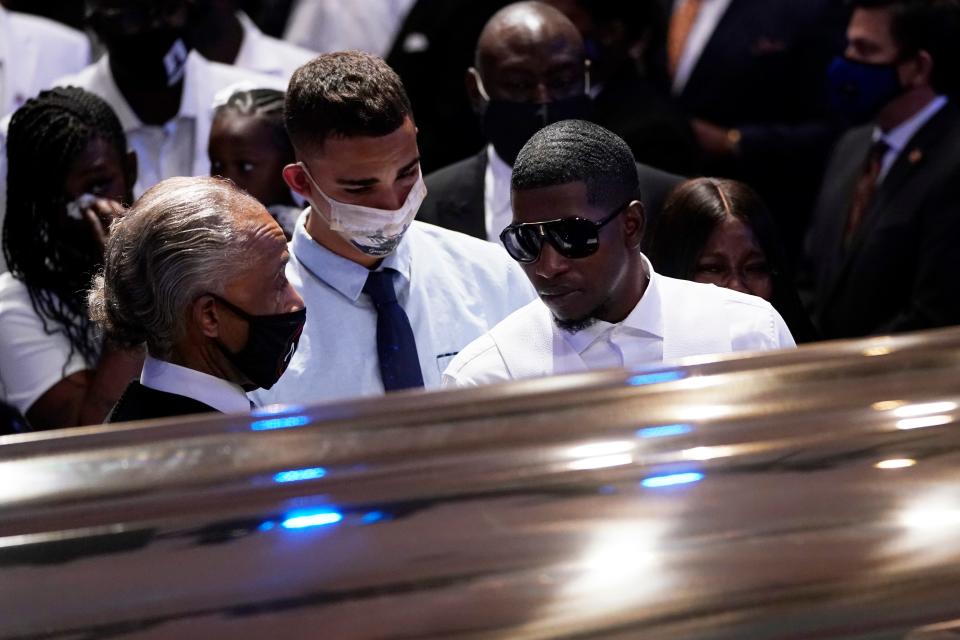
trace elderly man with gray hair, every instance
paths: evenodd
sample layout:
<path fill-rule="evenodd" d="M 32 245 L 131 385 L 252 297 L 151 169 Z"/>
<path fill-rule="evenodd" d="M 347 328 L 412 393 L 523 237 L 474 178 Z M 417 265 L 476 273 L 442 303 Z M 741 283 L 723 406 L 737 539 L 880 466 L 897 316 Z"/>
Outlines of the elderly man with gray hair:
<path fill-rule="evenodd" d="M 223 178 L 170 178 L 149 189 L 113 227 L 106 248 L 103 272 L 96 278 L 88 300 L 92 319 L 104 329 L 106 338 L 121 346 L 146 345 L 147 355 L 139 381 L 132 381 L 106 421 L 115 422 L 219 411 L 225 413 L 246 412 L 252 407 L 244 392 L 259 388 L 270 388 L 283 373 L 297 345 L 307 315 L 303 301 L 287 280 L 284 270 L 289 256 L 283 231 L 261 204 Z"/>

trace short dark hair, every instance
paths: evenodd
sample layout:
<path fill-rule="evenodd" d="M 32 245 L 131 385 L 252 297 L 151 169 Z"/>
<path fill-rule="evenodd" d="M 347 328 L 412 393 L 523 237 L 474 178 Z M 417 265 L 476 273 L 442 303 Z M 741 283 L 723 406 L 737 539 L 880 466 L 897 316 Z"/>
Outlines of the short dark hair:
<path fill-rule="evenodd" d="M 294 146 L 300 151 L 319 151 L 329 137 L 385 136 L 399 128 L 407 117 L 413 118 L 411 104 L 399 76 L 380 57 L 359 51 L 347 51 L 321 55 L 297 69 L 292 78 L 287 91 L 285 107 L 286 127 Z"/>
<path fill-rule="evenodd" d="M 261 88 L 246 90 L 239 90 L 232 93 L 225 103 L 217 107 L 215 111 L 215 117 L 231 112 L 243 116 L 259 118 L 269 126 L 274 141 L 277 147 L 286 157 L 293 158 L 294 154 L 293 148 L 284 123 L 284 112 L 285 92 L 274 89 Z"/>
<path fill-rule="evenodd" d="M 747 185 L 733 180 L 712 178 L 697 178 L 682 183 L 673 189 L 656 221 L 650 239 L 648 255 L 657 273 L 679 279 L 692 280 L 695 274 L 698 259 L 716 227 L 729 216 L 738 219 L 751 230 L 770 267 L 773 284 L 772 304 L 782 316 L 798 343 L 815 340 L 813 326 L 803 308 L 793 283 L 792 274 L 771 213 L 757 192 Z"/>
<path fill-rule="evenodd" d="M 931 84 L 936 92 L 955 94 L 959 85 L 957 64 L 960 57 L 960 0 L 847 0 L 847 5 L 852 8 L 873 9 L 887 9 L 892 17 L 891 29 L 893 37 L 903 54 L 912 55 L 922 50 L 928 52 L 934 61 Z"/>
<path fill-rule="evenodd" d="M 629 147 L 619 136 L 600 126 L 583 120 L 564 120 L 545 127 L 536 133 L 522 148 L 513 167 L 511 185 L 513 190 L 519 191 L 579 182 L 586 183 L 588 203 L 611 208 L 640 197 L 638 177 L 635 160 Z"/>

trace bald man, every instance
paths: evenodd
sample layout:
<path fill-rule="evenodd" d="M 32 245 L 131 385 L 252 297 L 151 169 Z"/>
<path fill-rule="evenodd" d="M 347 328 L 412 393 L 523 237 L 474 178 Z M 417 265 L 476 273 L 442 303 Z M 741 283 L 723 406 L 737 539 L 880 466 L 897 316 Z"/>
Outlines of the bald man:
<path fill-rule="evenodd" d="M 522 146 L 544 126 L 566 119 L 591 119 L 591 102 L 588 69 L 582 37 L 576 27 L 562 12 L 542 2 L 519 2 L 507 6 L 495 14 L 484 27 L 477 44 L 474 66 L 467 70 L 466 85 L 475 112 L 480 119 L 487 144 L 480 153 L 433 173 L 425 179 L 429 192 L 419 214 L 420 220 L 498 243 L 500 232 L 511 222 L 510 195 L 510 178 L 512 166 Z M 680 181 L 680 177 L 638 164 L 641 190 L 650 206 L 649 215 L 655 216 L 667 192 Z"/>

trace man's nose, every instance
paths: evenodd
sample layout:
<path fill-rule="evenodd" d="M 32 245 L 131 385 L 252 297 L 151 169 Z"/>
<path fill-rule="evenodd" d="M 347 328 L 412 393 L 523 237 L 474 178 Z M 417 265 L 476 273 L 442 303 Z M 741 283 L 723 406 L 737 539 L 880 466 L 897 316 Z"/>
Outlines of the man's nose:
<path fill-rule="evenodd" d="M 388 189 L 384 189 L 378 196 L 375 202 L 370 205 L 375 208 L 392 211 L 400 209 L 403 205 L 412 188 L 412 185 L 397 185 Z"/>
<path fill-rule="evenodd" d="M 548 242 L 544 242 L 539 258 L 536 264 L 536 271 L 537 275 L 545 279 L 551 279 L 563 274 L 569 270 L 569 260 L 563 256 Z"/>
<path fill-rule="evenodd" d="M 287 283 L 286 299 L 284 304 L 284 308 L 286 312 L 297 311 L 304 308 L 305 304 L 303 299 L 293 286 L 291 283 Z"/>

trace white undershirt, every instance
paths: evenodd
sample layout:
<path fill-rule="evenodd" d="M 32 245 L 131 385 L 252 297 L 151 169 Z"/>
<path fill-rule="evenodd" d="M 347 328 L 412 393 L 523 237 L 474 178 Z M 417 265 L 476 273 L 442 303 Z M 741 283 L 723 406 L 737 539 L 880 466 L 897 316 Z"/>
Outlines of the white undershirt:
<path fill-rule="evenodd" d="M 700 10 L 695 20 L 684 46 L 673 81 L 672 89 L 674 94 L 678 95 L 682 93 L 702 54 L 731 3 L 731 0 L 704 0 Z M 684 0 L 674 0 L 674 11 L 675 9 Z"/>
<path fill-rule="evenodd" d="M 198 371 L 156 359 L 148 355 L 145 359 L 140 379 L 142 385 L 154 390 L 184 396 L 201 402 L 223 413 L 249 413 L 251 406 L 246 394 L 240 386 L 223 379 Z"/>
<path fill-rule="evenodd" d="M 487 239 L 491 242 L 500 245 L 500 234 L 504 228 L 512 223 L 512 211 L 510 196 L 512 168 L 499 157 L 491 144 L 487 146 L 487 166 L 484 183 L 485 229 Z"/>

